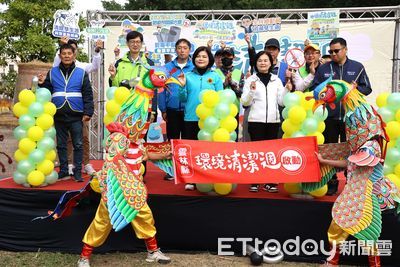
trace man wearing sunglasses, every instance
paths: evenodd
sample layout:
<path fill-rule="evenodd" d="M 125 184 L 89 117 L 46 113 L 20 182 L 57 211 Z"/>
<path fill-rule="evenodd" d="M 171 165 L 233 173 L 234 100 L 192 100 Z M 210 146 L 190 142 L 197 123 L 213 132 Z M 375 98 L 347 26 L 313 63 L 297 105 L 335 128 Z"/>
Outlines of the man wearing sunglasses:
<path fill-rule="evenodd" d="M 331 62 L 321 65 L 316 72 L 313 82 L 310 88 L 312 90 L 321 83 L 330 77 L 331 73 L 333 75 L 333 79 L 343 80 L 349 83 L 353 83 L 362 94 L 368 95 L 372 92 L 371 85 L 364 66 L 359 62 L 352 60 L 347 57 L 347 43 L 345 39 L 341 38 L 334 38 L 330 43 L 330 50 L 328 51 L 331 56 L 332 60 Z M 334 110 L 327 106 L 328 114 L 328 118 L 325 120 L 326 128 L 323 134 L 325 138 L 325 143 L 334 143 L 341 142 L 346 142 L 345 125 L 343 118 L 345 114 L 344 109 L 340 103 Z M 333 195 L 337 193 L 338 185 L 338 181 L 336 175 L 328 182 L 328 190 L 327 195 Z"/>

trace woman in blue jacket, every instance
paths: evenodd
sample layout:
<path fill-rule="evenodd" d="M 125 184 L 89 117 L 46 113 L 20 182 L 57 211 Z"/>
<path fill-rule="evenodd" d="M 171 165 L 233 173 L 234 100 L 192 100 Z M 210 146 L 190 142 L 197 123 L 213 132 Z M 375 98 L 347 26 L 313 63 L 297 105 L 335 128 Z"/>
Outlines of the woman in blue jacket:
<path fill-rule="evenodd" d="M 218 91 L 223 90 L 223 83 L 219 75 L 211 69 L 214 63 L 214 59 L 210 50 L 206 46 L 201 46 L 196 49 L 193 55 L 194 70 L 185 75 L 182 73 L 178 78 L 180 82 L 184 85 L 180 93 L 181 102 L 185 102 L 184 123 L 183 139 L 198 140 L 197 135 L 200 130 L 198 124 L 199 119 L 196 113 L 196 108 L 200 103 L 199 94 L 204 90 L 211 90 Z M 186 190 L 194 190 L 194 184 L 187 184 L 185 187 Z"/>

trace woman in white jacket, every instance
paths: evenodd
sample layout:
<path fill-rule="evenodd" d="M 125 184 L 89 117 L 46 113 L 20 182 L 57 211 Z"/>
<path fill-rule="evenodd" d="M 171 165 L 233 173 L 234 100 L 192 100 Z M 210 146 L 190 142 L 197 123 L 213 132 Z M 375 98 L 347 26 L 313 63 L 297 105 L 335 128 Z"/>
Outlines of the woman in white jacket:
<path fill-rule="evenodd" d="M 255 69 L 256 73 L 249 77 L 245 82 L 245 83 L 241 100 L 242 105 L 250 107 L 248 119 L 248 131 L 252 141 L 269 140 L 278 138 L 278 132 L 280 125 L 280 118 L 278 105 L 283 106 L 283 96 L 293 88 L 290 82 L 284 86 L 278 76 L 272 73 L 272 56 L 263 50 L 256 55 L 256 64 Z M 265 184 L 264 189 L 269 192 L 278 192 L 277 184 Z M 257 192 L 259 187 L 256 183 L 250 186 L 250 192 Z"/>

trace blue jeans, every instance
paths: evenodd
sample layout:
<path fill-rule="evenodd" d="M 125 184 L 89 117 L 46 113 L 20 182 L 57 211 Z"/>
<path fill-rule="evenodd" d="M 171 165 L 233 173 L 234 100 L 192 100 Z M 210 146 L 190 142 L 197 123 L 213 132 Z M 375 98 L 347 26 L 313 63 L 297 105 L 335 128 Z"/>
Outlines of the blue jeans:
<path fill-rule="evenodd" d="M 74 174 L 75 178 L 81 178 L 82 163 L 83 155 L 83 121 L 75 121 L 73 122 L 55 122 L 56 135 L 57 139 L 57 151 L 60 163 L 60 172 L 68 173 L 68 164 L 67 141 L 70 133 L 73 146 L 73 157 L 75 169 L 74 170 Z"/>

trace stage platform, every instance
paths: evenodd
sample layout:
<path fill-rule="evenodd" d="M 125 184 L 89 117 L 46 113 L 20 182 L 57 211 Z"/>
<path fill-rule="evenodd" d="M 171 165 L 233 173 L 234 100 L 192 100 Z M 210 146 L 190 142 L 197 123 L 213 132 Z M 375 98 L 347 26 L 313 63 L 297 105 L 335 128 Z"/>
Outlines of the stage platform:
<path fill-rule="evenodd" d="M 149 194 L 148 202 L 154 214 L 157 230 L 157 240 L 164 251 L 204 251 L 217 252 L 218 238 L 257 238 L 265 242 L 270 239 L 276 239 L 282 244 L 287 240 L 299 237 L 301 241 L 312 239 L 318 242 L 322 240 L 327 243 L 326 232 L 331 220 L 331 209 L 336 197 L 326 197 L 312 200 L 294 199 L 287 195 L 281 186 L 279 193 L 269 193 L 262 191 L 255 193 L 249 193 L 247 185 L 239 185 L 233 193 L 225 197 L 205 195 L 196 191 L 185 191 L 183 184 L 175 185 L 173 181 L 165 181 L 163 172 L 159 170 L 149 162 L 145 179 Z M 58 182 L 53 185 L 42 188 L 26 188 L 16 185 L 11 178 L 0 180 L 0 249 L 15 251 L 51 251 L 79 253 L 82 245 L 81 240 L 96 211 L 100 195 L 94 193 L 75 208 L 71 216 L 58 221 L 40 220 L 32 222 L 32 218 L 45 215 L 49 209 L 54 208 L 60 196 L 67 190 L 80 189 L 84 184 L 71 180 Z M 380 240 L 392 240 L 392 256 L 382 257 L 383 266 L 400 266 L 400 225 L 392 213 L 383 214 L 383 230 Z M 96 249 L 96 253 L 116 251 L 141 251 L 145 249 L 143 242 L 135 237 L 130 226 L 118 233 L 112 232 L 104 245 Z M 308 256 L 303 254 L 284 257 L 286 260 L 312 262 L 317 262 L 323 259 L 323 254 Z M 367 265 L 367 256 L 345 256 L 341 263 Z M 228 242 L 237 252 L 241 248 L 242 242 Z M 92 161 L 96 170 L 100 169 L 102 161 Z M 345 185 L 342 179 L 340 189 Z M 84 176 L 86 182 L 90 177 Z"/>

